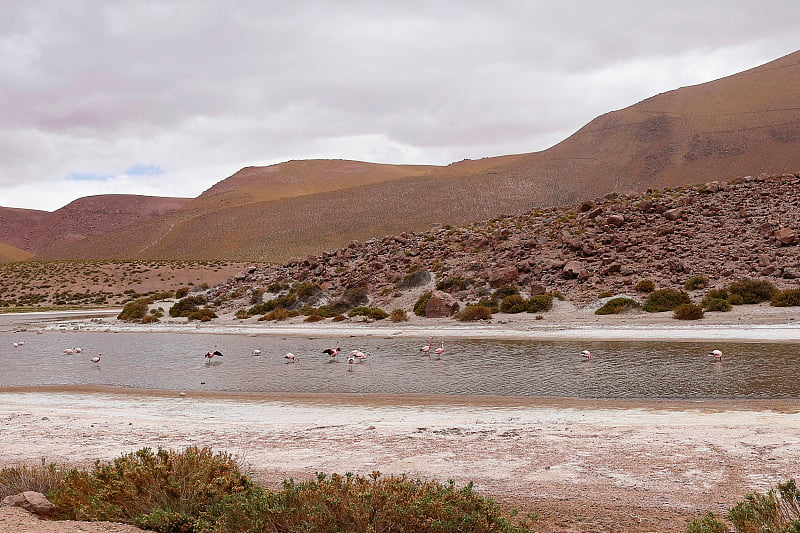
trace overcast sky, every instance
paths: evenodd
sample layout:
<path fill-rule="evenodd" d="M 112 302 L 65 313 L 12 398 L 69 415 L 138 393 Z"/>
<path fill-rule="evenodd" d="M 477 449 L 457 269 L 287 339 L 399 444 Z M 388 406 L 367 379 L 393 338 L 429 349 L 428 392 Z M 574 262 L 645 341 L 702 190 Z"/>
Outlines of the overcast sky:
<path fill-rule="evenodd" d="M 81 196 L 110 193 L 193 197 L 244 166 L 272 164 L 292 159 L 338 158 L 390 163 L 444 164 L 463 159 L 542 150 L 556 143 L 599 114 L 627 106 L 659 92 L 716 79 L 769 61 L 800 49 L 800 2 L 735 0 L 669 2 L 513 0 L 506 1 L 256 0 L 119 1 L 109 0 L 0 0 L 0 205 L 53 210 Z"/>

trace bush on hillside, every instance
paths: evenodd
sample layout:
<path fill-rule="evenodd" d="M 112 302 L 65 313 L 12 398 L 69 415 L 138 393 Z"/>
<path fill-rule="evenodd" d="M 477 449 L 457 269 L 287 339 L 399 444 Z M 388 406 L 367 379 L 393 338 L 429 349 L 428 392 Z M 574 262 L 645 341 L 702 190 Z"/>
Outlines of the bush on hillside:
<path fill-rule="evenodd" d="M 713 298 L 705 297 L 701 302 L 704 311 L 708 311 L 712 312 L 716 311 L 723 312 L 727 312 L 732 309 L 732 305 L 727 299 Z"/>
<path fill-rule="evenodd" d="M 681 320 L 697 320 L 703 318 L 703 309 L 701 306 L 691 303 L 686 304 L 682 304 L 676 307 L 673 312 L 673 318 Z"/>
<path fill-rule="evenodd" d="M 500 312 L 505 313 L 514 314 L 523 312 L 527 310 L 527 301 L 523 297 L 518 294 L 503 297 L 499 305 Z"/>
<path fill-rule="evenodd" d="M 449 276 L 438 282 L 436 286 L 437 289 L 446 292 L 453 292 L 465 290 L 470 286 L 470 281 L 460 276 Z"/>
<path fill-rule="evenodd" d="M 661 289 L 650 294 L 642 308 L 648 312 L 658 312 L 671 311 L 680 305 L 691 303 L 691 299 L 687 293 L 674 289 Z"/>
<path fill-rule="evenodd" d="M 205 305 L 207 302 L 205 298 L 201 295 L 197 295 L 195 296 L 188 296 L 183 298 L 177 302 L 170 308 L 169 313 L 170 317 L 187 317 L 193 313 L 199 311 L 201 305 Z"/>
<path fill-rule="evenodd" d="M 706 276 L 694 276 L 687 280 L 684 285 L 684 289 L 690 291 L 707 288 L 709 281 Z"/>
<path fill-rule="evenodd" d="M 149 305 L 151 302 L 151 298 L 141 298 L 127 303 L 117 317 L 117 319 L 129 322 L 139 322 L 147 316 Z"/>
<path fill-rule="evenodd" d="M 727 288 L 731 295 L 739 295 L 743 304 L 755 304 L 771 300 L 773 296 L 778 290 L 771 282 L 764 280 L 744 279 L 731 283 Z"/>
<path fill-rule="evenodd" d="M 652 293 L 655 289 L 655 284 L 652 280 L 648 279 L 642 279 L 636 284 L 635 289 L 638 292 L 647 293 Z"/>
<path fill-rule="evenodd" d="M 787 289 L 785 290 L 776 292 L 771 299 L 771 305 L 777 307 L 800 306 L 800 289 Z"/>
<path fill-rule="evenodd" d="M 408 321 L 408 314 L 404 309 L 398 308 L 392 311 L 389 316 L 390 320 L 395 323 L 400 322 L 404 322 Z"/>
<path fill-rule="evenodd" d="M 640 308 L 640 304 L 636 301 L 630 298 L 622 297 L 617 297 L 609 300 L 601 307 L 594 312 L 597 315 L 620 314 L 636 310 Z"/>
<path fill-rule="evenodd" d="M 357 307 L 348 312 L 348 316 L 352 318 L 356 316 L 363 316 L 373 320 L 381 320 L 386 318 L 389 316 L 387 312 L 379 308 L 360 306 L 362 307 Z"/>
<path fill-rule="evenodd" d="M 515 295 L 519 294 L 519 290 L 515 285 L 511 284 L 506 284 L 497 288 L 492 295 L 492 299 L 499 303 L 502 299 L 508 296 Z"/>
<path fill-rule="evenodd" d="M 426 316 L 426 308 L 432 294 L 431 291 L 427 291 L 420 296 L 416 302 L 413 307 L 413 311 L 415 315 L 422 317 Z"/>
<path fill-rule="evenodd" d="M 527 300 L 526 305 L 526 311 L 529 313 L 538 313 L 552 310 L 553 300 L 553 294 L 546 293 L 544 294 L 534 295 Z"/>
<path fill-rule="evenodd" d="M 460 321 L 469 321 L 488 320 L 492 318 L 492 309 L 489 307 L 481 305 L 469 305 L 455 315 L 455 318 Z"/>

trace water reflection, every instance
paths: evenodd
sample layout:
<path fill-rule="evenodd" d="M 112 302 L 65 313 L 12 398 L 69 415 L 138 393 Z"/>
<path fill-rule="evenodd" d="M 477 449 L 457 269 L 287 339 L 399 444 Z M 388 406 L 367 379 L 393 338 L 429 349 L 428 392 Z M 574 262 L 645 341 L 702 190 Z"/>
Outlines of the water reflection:
<path fill-rule="evenodd" d="M 587 360 L 580 355 L 587 346 L 574 342 L 445 339 L 445 351 L 441 357 L 420 353 L 420 339 L 382 338 L 317 338 L 161 333 L 97 333 L 71 332 L 0 334 L 3 371 L 0 375 L 0 387 L 50 385 L 104 385 L 152 389 L 250 392 L 447 394 L 460 395 L 545 396 L 590 398 L 800 398 L 800 381 L 794 378 L 799 353 L 795 345 L 763 343 L 591 342 L 592 360 Z M 352 349 L 372 354 L 364 362 L 346 363 Z M 323 350 L 338 342 L 343 350 L 332 364 Z M 712 348 L 721 348 L 726 355 L 720 363 L 706 356 Z M 207 362 L 204 353 L 218 348 L 224 355 Z M 81 354 L 63 354 L 64 348 L 83 347 Z M 298 355 L 297 363 L 289 363 L 284 357 L 288 351 Z M 95 365 L 89 358 L 102 351 L 103 360 Z M 24 341 L 25 345 L 14 349 L 13 342 Z"/>

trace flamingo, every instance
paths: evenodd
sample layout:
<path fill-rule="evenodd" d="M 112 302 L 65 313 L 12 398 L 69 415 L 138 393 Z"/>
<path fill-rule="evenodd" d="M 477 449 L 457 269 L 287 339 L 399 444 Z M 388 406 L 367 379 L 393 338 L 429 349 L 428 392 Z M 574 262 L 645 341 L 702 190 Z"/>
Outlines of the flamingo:
<path fill-rule="evenodd" d="M 298 361 L 298 357 L 294 354 L 290 352 L 289 352 L 283 357 L 288 360 L 287 363 L 295 363 Z"/>
<path fill-rule="evenodd" d="M 419 351 L 424 352 L 426 355 L 431 350 L 432 344 L 432 338 L 429 338 L 428 343 L 420 348 Z"/>
<path fill-rule="evenodd" d="M 440 355 L 444 352 L 444 343 L 442 340 L 440 347 L 437 347 L 434 351 L 435 354 Z"/>
<path fill-rule="evenodd" d="M 583 350 L 581 353 L 582 356 L 588 360 L 592 359 L 592 355 L 590 351 L 588 350 Z"/>
<path fill-rule="evenodd" d="M 337 345 L 338 346 L 334 349 L 330 349 L 330 348 L 323 350 L 323 353 L 327 353 L 331 358 L 335 358 L 338 354 L 340 351 L 340 347 Z"/>
<path fill-rule="evenodd" d="M 210 361 L 214 356 L 218 356 L 222 357 L 223 355 L 219 350 L 215 350 L 212 352 L 206 352 L 205 357 Z"/>
<path fill-rule="evenodd" d="M 74 348 L 68 348 L 63 351 L 64 354 L 74 354 L 75 352 Z"/>
<path fill-rule="evenodd" d="M 252 355 L 255 356 L 260 356 L 261 354 L 261 350 L 257 349 L 253 349 L 255 350 L 252 350 Z"/>
<path fill-rule="evenodd" d="M 99 363 L 101 359 L 102 353 L 98 353 L 98 355 L 92 358 L 91 357 L 91 362 L 95 363 L 95 364 Z"/>
<path fill-rule="evenodd" d="M 714 357 L 717 361 L 721 361 L 723 355 L 721 351 L 717 349 L 711 351 L 707 356 Z"/>
<path fill-rule="evenodd" d="M 82 351 L 82 349 L 78 347 L 77 347 L 73 349 L 74 351 L 74 353 L 81 353 Z"/>
<path fill-rule="evenodd" d="M 368 358 L 370 354 L 369 353 L 365 353 L 361 351 L 357 350 L 353 350 L 351 353 L 353 357 L 360 360 L 364 360 Z"/>
<path fill-rule="evenodd" d="M 20 341 L 12 343 L 13 347 L 18 348 L 16 347 L 20 347 L 24 345 L 24 341 Z"/>

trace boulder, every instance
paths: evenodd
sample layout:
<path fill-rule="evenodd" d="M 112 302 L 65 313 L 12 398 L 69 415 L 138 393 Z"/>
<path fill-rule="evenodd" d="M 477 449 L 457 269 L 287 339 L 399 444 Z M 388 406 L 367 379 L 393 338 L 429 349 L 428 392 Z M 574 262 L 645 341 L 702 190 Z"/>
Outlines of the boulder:
<path fill-rule="evenodd" d="M 55 506 L 41 493 L 33 491 L 27 491 L 14 495 L 8 496 L 2 500 L 2 505 L 20 507 L 33 514 L 41 516 L 49 516 L 54 512 Z"/>
<path fill-rule="evenodd" d="M 607 224 L 611 226 L 619 227 L 625 224 L 625 216 L 617 214 L 607 216 Z"/>
<path fill-rule="evenodd" d="M 440 290 L 433 290 L 426 306 L 425 312 L 425 316 L 429 318 L 442 318 L 451 316 L 458 312 L 460 306 L 453 296 Z"/>
<path fill-rule="evenodd" d="M 775 238 L 783 245 L 789 245 L 794 244 L 797 240 L 797 232 L 790 228 L 779 228 L 775 233 Z"/>
<path fill-rule="evenodd" d="M 569 279 L 577 279 L 581 280 L 589 278 L 589 273 L 585 266 L 582 262 L 578 261 L 568 261 L 564 266 L 562 270 L 562 274 L 564 278 Z"/>
<path fill-rule="evenodd" d="M 663 215 L 667 220 L 674 221 L 680 219 L 683 213 L 680 208 L 673 208 L 675 209 L 670 209 L 664 212 Z"/>
<path fill-rule="evenodd" d="M 488 277 L 488 282 L 491 287 L 496 288 L 508 284 L 515 283 L 519 275 L 519 270 L 515 267 L 501 267 L 490 270 Z"/>

